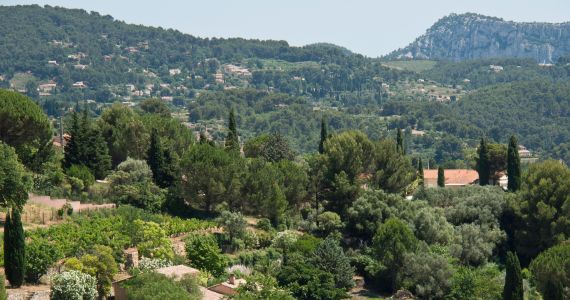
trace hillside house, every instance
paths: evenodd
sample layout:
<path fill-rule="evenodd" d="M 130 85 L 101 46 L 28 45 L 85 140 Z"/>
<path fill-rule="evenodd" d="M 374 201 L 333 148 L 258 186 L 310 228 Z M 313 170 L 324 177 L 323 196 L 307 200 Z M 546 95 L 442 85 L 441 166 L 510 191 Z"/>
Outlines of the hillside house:
<path fill-rule="evenodd" d="M 223 73 L 219 72 L 218 72 L 214 74 L 215 82 L 221 84 L 225 83 L 224 82 L 224 78 Z"/>
<path fill-rule="evenodd" d="M 38 91 L 41 92 L 48 93 L 53 91 L 57 86 L 57 85 L 54 81 L 50 81 L 50 82 L 38 85 Z"/>
<path fill-rule="evenodd" d="M 73 69 L 80 70 L 84 70 L 89 66 L 81 64 L 77 64 L 73 66 L 75 68 Z"/>
<path fill-rule="evenodd" d="M 243 76 L 247 77 L 248 76 L 252 76 L 252 73 L 246 68 L 230 64 L 228 64 L 224 66 L 225 71 L 228 73 L 234 74 L 239 76 Z"/>
<path fill-rule="evenodd" d="M 169 69 L 169 72 L 170 76 L 173 76 L 181 74 L 181 69 L 177 68 L 175 69 Z"/>
<path fill-rule="evenodd" d="M 56 60 L 49 60 L 48 63 L 48 65 L 53 65 L 58 66 L 58 64 Z"/>
<path fill-rule="evenodd" d="M 490 65 L 489 68 L 496 73 L 498 73 L 504 70 L 505 69 L 501 66 L 497 65 Z"/>
<path fill-rule="evenodd" d="M 85 88 L 88 86 L 82 81 L 77 81 L 79 82 L 75 82 L 72 86 L 74 88 Z"/>
<path fill-rule="evenodd" d="M 444 169 L 445 181 L 445 188 L 454 188 L 466 186 L 473 185 L 477 183 L 479 179 L 478 173 L 474 170 L 464 169 Z M 426 187 L 437 187 L 438 169 L 424 169 L 424 183 Z"/>

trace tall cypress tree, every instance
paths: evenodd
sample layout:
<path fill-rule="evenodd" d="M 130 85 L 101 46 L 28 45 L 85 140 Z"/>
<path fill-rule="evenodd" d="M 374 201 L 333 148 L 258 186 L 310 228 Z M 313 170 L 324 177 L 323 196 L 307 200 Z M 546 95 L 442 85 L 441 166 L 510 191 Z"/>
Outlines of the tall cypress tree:
<path fill-rule="evenodd" d="M 12 209 L 7 212 L 4 229 L 4 246 L 5 274 L 12 287 L 19 287 L 23 284 L 25 272 L 25 237 L 19 209 Z"/>
<path fill-rule="evenodd" d="M 230 151 L 234 152 L 238 152 L 240 151 L 239 140 L 238 136 L 236 120 L 234 110 L 231 110 L 229 116 L 229 121 L 228 132 L 225 143 L 225 148 Z"/>
<path fill-rule="evenodd" d="M 319 147 L 319 153 L 324 153 L 324 144 L 327 138 L 328 138 L 328 134 L 327 125 L 324 117 L 322 117 L 321 122 L 321 129 Z"/>
<path fill-rule="evenodd" d="M 518 150 L 518 144 L 517 140 L 515 136 L 511 136 L 508 147 L 507 158 L 507 163 L 508 185 L 508 191 L 515 192 L 519 190 L 521 183 L 521 167 L 520 158 Z"/>
<path fill-rule="evenodd" d="M 490 158 L 489 149 L 486 141 L 483 137 L 480 142 L 478 150 L 477 171 L 479 175 L 479 182 L 481 186 L 489 185 L 490 173 Z"/>
<path fill-rule="evenodd" d="M 162 171 L 164 167 L 165 160 L 164 155 L 164 150 L 161 143 L 160 138 L 156 129 L 153 129 L 150 139 L 150 143 L 149 148 L 147 152 L 147 162 L 153 174 L 153 178 L 155 183 L 162 182 Z"/>
<path fill-rule="evenodd" d="M 504 288 L 503 293 L 503 300 L 523 300 L 524 297 L 523 282 L 520 263 L 517 256 L 513 253 L 509 251 L 506 258 L 506 272 Z"/>
<path fill-rule="evenodd" d="M 397 139 L 396 137 L 397 145 L 397 149 L 400 154 L 405 154 L 405 150 L 404 145 L 402 129 L 398 128 L 397 133 Z"/>
<path fill-rule="evenodd" d="M 545 290 L 543 294 L 543 299 L 550 300 L 564 300 L 564 289 L 562 285 L 561 281 L 549 280 L 546 284 Z"/>
<path fill-rule="evenodd" d="M 420 181 L 420 185 L 423 186 L 424 186 L 424 173 L 422 160 L 423 159 L 419 158 L 418 167 L 418 174 Z"/>
<path fill-rule="evenodd" d="M 85 164 L 89 167 L 94 175 L 97 179 L 101 179 L 105 178 L 109 171 L 112 167 L 111 157 L 109 153 L 109 149 L 107 143 L 103 137 L 101 130 L 96 126 L 90 125 L 87 131 L 86 146 L 85 160 Z"/>
<path fill-rule="evenodd" d="M 439 166 L 438 168 L 438 172 L 437 183 L 438 187 L 445 187 L 445 175 L 444 170 L 442 166 Z"/>
<path fill-rule="evenodd" d="M 68 168 L 75 164 L 81 164 L 81 151 L 80 149 L 83 137 L 82 136 L 81 124 L 80 124 L 77 112 L 74 111 L 72 115 L 72 121 L 71 128 L 69 132 L 70 136 L 69 140 L 65 146 L 64 153 L 64 167 Z"/>

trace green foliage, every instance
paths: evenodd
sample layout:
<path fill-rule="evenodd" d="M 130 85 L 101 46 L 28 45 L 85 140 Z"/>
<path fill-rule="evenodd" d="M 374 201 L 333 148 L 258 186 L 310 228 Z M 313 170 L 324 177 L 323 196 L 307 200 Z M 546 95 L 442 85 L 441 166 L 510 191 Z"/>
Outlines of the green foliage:
<path fill-rule="evenodd" d="M 301 256 L 295 255 L 285 262 L 277 276 L 277 279 L 280 285 L 286 287 L 296 299 L 316 299 L 323 300 L 325 299 L 338 300 L 347 298 L 346 292 L 342 289 L 336 287 L 334 274 L 321 270 L 312 263 Z"/>
<path fill-rule="evenodd" d="M 452 284 L 450 292 L 446 295 L 445 299 L 463 300 L 474 299 L 479 299 L 498 300 L 502 299 L 502 294 L 504 282 L 504 278 L 503 274 L 496 265 L 486 265 L 476 269 L 471 269 L 467 267 L 458 267 L 452 278 Z"/>
<path fill-rule="evenodd" d="M 570 286 L 570 273 L 568 268 L 570 265 L 570 243 L 565 242 L 546 250 L 537 256 L 530 265 L 530 269 L 533 283 L 541 293 L 545 299 L 562 299 L 560 291 Z M 552 298 L 548 298 L 550 294 Z"/>
<path fill-rule="evenodd" d="M 219 227 L 223 228 L 225 233 L 229 235 L 230 244 L 233 244 L 234 240 L 243 238 L 245 236 L 246 232 L 247 223 L 244 217 L 241 213 L 237 212 L 223 211 L 220 216 L 216 219 L 216 223 L 217 223 Z"/>
<path fill-rule="evenodd" d="M 133 223 L 134 227 L 133 234 L 133 243 L 136 245 L 141 256 L 151 258 L 172 259 L 174 255 L 172 248 L 172 244 L 165 231 L 158 223 L 152 222 L 147 222 L 140 220 L 135 220 Z"/>
<path fill-rule="evenodd" d="M 486 139 L 481 139 L 481 141 L 478 150 L 477 149 L 478 156 L 476 169 L 479 175 L 479 184 L 482 186 L 488 185 L 490 178 L 491 174 L 490 161 L 490 157 L 488 145 Z"/>
<path fill-rule="evenodd" d="M 415 170 L 410 160 L 404 155 L 403 148 L 401 148 L 391 140 L 382 140 L 376 144 L 376 157 L 375 161 L 376 167 L 376 173 L 374 177 L 374 181 L 378 187 L 389 193 L 402 193 L 412 182 L 415 178 Z"/>
<path fill-rule="evenodd" d="M 323 154 L 324 152 L 324 144 L 327 138 L 329 137 L 327 127 L 326 121 L 324 117 L 321 120 L 321 126 L 320 139 L 319 146 L 318 150 L 320 154 Z"/>
<path fill-rule="evenodd" d="M 558 243 L 568 239 L 570 235 L 567 218 L 570 201 L 570 170 L 558 161 L 549 160 L 541 163 L 532 164 L 523 175 L 522 186 L 517 196 L 510 201 L 509 205 L 515 217 L 513 238 L 515 243 L 517 252 L 525 265 L 540 252 Z"/>
<path fill-rule="evenodd" d="M 349 289 L 354 286 L 354 282 L 352 278 L 354 274 L 354 269 L 350 264 L 350 259 L 345 254 L 338 241 L 331 237 L 328 237 L 320 243 L 314 251 L 314 261 L 316 267 L 333 275 L 336 287 L 343 289 Z"/>
<path fill-rule="evenodd" d="M 25 237 L 19 209 L 12 209 L 7 211 L 4 227 L 4 264 L 6 277 L 10 283 L 12 287 L 20 287 L 23 283 L 25 275 L 26 260 L 25 249 Z"/>
<path fill-rule="evenodd" d="M 319 231 L 322 236 L 327 236 L 330 234 L 335 233 L 342 229 L 343 225 L 342 221 L 339 215 L 333 212 L 325 211 L 317 216 L 318 227 Z"/>
<path fill-rule="evenodd" d="M 182 160 L 181 165 L 182 174 L 187 178 L 183 183 L 188 197 L 201 208 L 211 212 L 219 204 L 226 201 L 230 209 L 238 205 L 240 182 L 241 175 L 244 169 L 240 158 L 235 155 L 231 155 L 222 149 L 211 146 L 207 144 L 198 144 L 191 147 Z"/>
<path fill-rule="evenodd" d="M 438 167 L 437 185 L 439 187 L 444 188 L 445 186 L 445 172 L 443 167 L 441 166 Z"/>
<path fill-rule="evenodd" d="M 147 128 L 144 125 L 139 115 L 126 106 L 119 104 L 114 104 L 111 108 L 104 110 L 98 122 L 99 128 L 101 128 L 102 135 L 107 143 L 111 157 L 112 165 L 117 166 L 129 157 L 135 159 L 145 159 L 149 143 L 149 136 Z"/>
<path fill-rule="evenodd" d="M 253 275 L 246 278 L 247 282 L 238 288 L 238 294 L 232 297 L 232 299 L 239 300 L 291 300 L 296 299 L 291 296 L 289 292 L 282 289 L 278 287 L 276 280 L 272 277 L 257 273 Z"/>
<path fill-rule="evenodd" d="M 277 183 L 274 183 L 271 190 L 270 198 L 266 202 L 266 207 L 265 209 L 266 215 L 271 221 L 274 226 L 277 226 L 283 223 L 283 217 L 285 212 L 287 208 L 287 200 L 285 197 L 285 195 Z"/>
<path fill-rule="evenodd" d="M 5 284 L 5 277 L 4 275 L 0 275 L 0 300 L 6 300 L 7 298 L 7 294 Z"/>
<path fill-rule="evenodd" d="M 37 172 L 41 170 L 43 163 L 47 162 L 53 153 L 52 144 L 52 134 L 50 122 L 39 106 L 27 97 L 15 92 L 0 89 L 0 141 L 9 145 L 15 148 L 22 163 L 31 169 Z"/>
<path fill-rule="evenodd" d="M 156 186 L 152 180 L 153 173 L 145 161 L 141 160 L 128 159 L 117 166 L 117 170 L 110 175 L 112 196 L 117 204 L 126 204 L 145 209 L 155 212 L 160 211 L 165 200 L 165 191 Z"/>
<path fill-rule="evenodd" d="M 13 148 L 2 142 L 0 142 L 0 206 L 18 209 L 22 209 L 28 198 L 28 193 L 32 186 L 31 178 L 27 174 L 23 165 L 19 163 L 18 157 Z"/>
<path fill-rule="evenodd" d="M 113 250 L 106 246 L 96 245 L 90 252 L 82 256 L 80 259 L 82 267 L 81 271 L 94 277 L 97 282 L 97 290 L 99 297 L 106 297 L 110 291 L 114 276 L 117 274 L 118 270 L 117 264 L 113 257 Z"/>
<path fill-rule="evenodd" d="M 102 245 L 112 247 L 115 259 L 120 260 L 123 256 L 123 250 L 140 242 L 144 242 L 140 238 L 142 226 L 134 225 L 136 220 L 159 223 L 161 230 L 165 231 L 168 236 L 192 232 L 213 227 L 214 223 L 192 219 L 185 219 L 155 214 L 128 206 L 122 206 L 115 209 L 92 212 L 88 215 L 74 215 L 68 222 L 44 228 L 38 228 L 27 232 L 31 242 L 37 239 L 49 239 L 65 257 L 78 256 L 90 251 L 96 245 Z"/>
<path fill-rule="evenodd" d="M 507 163 L 508 185 L 508 191 L 515 192 L 519 190 L 521 185 L 521 163 L 518 150 L 519 150 L 518 143 L 516 137 L 512 136 L 509 141 L 507 157 Z"/>
<path fill-rule="evenodd" d="M 521 269 L 519 261 L 517 255 L 508 251 L 505 264 L 506 268 L 505 284 L 503 291 L 503 300 L 524 300 L 523 278 L 521 273 Z"/>
<path fill-rule="evenodd" d="M 25 264 L 26 262 L 25 275 L 26 282 L 31 283 L 39 283 L 40 277 L 46 274 L 48 270 L 57 260 L 62 258 L 62 254 L 57 247 L 56 247 L 46 239 L 37 239 L 27 244 L 25 253 L 26 257 Z"/>
<path fill-rule="evenodd" d="M 191 266 L 211 273 L 216 276 L 222 275 L 227 264 L 227 259 L 222 253 L 215 240 L 209 236 L 195 236 L 186 241 L 186 246 L 187 256 L 190 261 Z"/>
<path fill-rule="evenodd" d="M 123 283 L 122 286 L 125 289 L 128 299 L 146 300 L 159 299 L 169 300 L 186 299 L 196 300 L 202 298 L 196 293 L 197 285 L 188 285 L 188 281 L 180 282 L 176 282 L 172 279 L 157 273 L 150 272 L 141 274 Z M 188 288 L 192 290 L 192 294 L 187 290 Z"/>
<path fill-rule="evenodd" d="M 375 273 L 382 282 L 376 282 L 377 285 L 386 284 L 385 288 L 394 291 L 399 287 L 401 278 L 401 272 L 404 265 L 404 259 L 406 254 L 416 251 L 418 242 L 412 231 L 408 227 L 405 223 L 392 217 L 379 227 L 374 237 L 372 246 L 374 254 L 374 258 L 377 263 L 373 270 L 367 270 L 371 273 Z"/>
<path fill-rule="evenodd" d="M 422 251 L 418 253 L 410 253 L 405 256 L 404 260 L 404 264 L 402 272 L 402 286 L 411 291 L 417 296 L 422 299 L 443 299 L 448 292 L 451 286 L 451 279 L 453 271 L 446 257 L 435 253 Z"/>
<path fill-rule="evenodd" d="M 244 153 L 246 157 L 255 158 L 259 157 L 271 162 L 277 162 L 283 160 L 293 160 L 295 156 L 294 151 L 290 147 L 286 139 L 280 133 L 273 133 L 268 135 L 266 134 L 261 135 L 249 140 L 244 146 Z"/>
<path fill-rule="evenodd" d="M 141 102 L 139 106 L 138 106 L 141 110 L 145 112 L 145 113 L 158 115 L 162 117 L 169 118 L 170 118 L 171 114 L 171 111 L 162 99 L 150 98 L 152 99 L 147 99 Z"/>
<path fill-rule="evenodd" d="M 93 300 L 97 298 L 96 280 L 93 276 L 77 271 L 68 271 L 57 275 L 52 279 L 51 292 L 51 299 L 58 300 Z"/>
<path fill-rule="evenodd" d="M 226 137 L 225 143 L 225 147 L 227 151 L 234 152 L 239 152 L 240 150 L 239 137 L 237 130 L 235 111 L 231 110 L 229 115 L 228 128 L 228 133 Z"/>
<path fill-rule="evenodd" d="M 98 126 L 96 126 L 88 116 L 88 112 L 84 110 L 80 121 L 77 112 L 73 112 L 71 128 L 69 132 L 70 138 L 65 147 L 65 156 L 64 165 L 68 170 L 74 165 L 83 165 L 89 168 L 95 177 L 99 179 L 103 179 L 111 168 L 111 163 L 109 155 L 109 150 Z"/>
<path fill-rule="evenodd" d="M 147 154 L 147 162 L 151 170 L 154 181 L 159 187 L 164 188 L 172 186 L 176 178 L 176 173 L 172 154 L 168 148 L 164 149 L 157 131 L 156 129 L 151 132 L 150 145 Z"/>
<path fill-rule="evenodd" d="M 72 165 L 66 172 L 66 173 L 69 177 L 73 177 L 79 179 L 83 184 L 85 190 L 95 183 L 95 178 L 91 172 L 89 168 L 83 165 Z"/>

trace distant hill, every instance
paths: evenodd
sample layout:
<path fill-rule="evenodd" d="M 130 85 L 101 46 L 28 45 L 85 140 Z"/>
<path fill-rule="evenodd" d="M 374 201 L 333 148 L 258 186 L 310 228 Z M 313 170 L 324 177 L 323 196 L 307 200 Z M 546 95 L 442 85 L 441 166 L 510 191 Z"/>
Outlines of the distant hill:
<path fill-rule="evenodd" d="M 555 63 L 560 56 L 570 53 L 570 22 L 564 23 L 518 23 L 497 18 L 468 13 L 469 14 L 453 14 L 439 20 L 421 36 L 405 48 L 395 51 L 389 55 L 390 58 L 423 59 L 443 59 L 457 61 L 486 58 L 512 57 L 517 58 L 529 58 L 541 63 Z"/>

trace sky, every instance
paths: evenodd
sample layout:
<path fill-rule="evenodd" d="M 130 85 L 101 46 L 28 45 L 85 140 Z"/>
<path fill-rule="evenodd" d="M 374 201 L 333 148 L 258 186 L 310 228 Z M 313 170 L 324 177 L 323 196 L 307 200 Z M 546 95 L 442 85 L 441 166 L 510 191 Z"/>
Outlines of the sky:
<path fill-rule="evenodd" d="M 530 22 L 563 22 L 570 21 L 570 1 L 566 0 L 400 0 L 284 0 L 201 0 L 72 0 L 32 1 L 0 0 L 0 5 L 35 4 L 78 8 L 110 15 L 117 19 L 130 23 L 176 29 L 182 32 L 201 37 L 237 37 L 262 39 L 285 40 L 295 47 L 320 42 L 333 43 L 370 57 L 380 56 L 407 45 L 423 33 L 440 18 L 451 13 L 473 12 L 502 18 L 506 20 Z"/>

